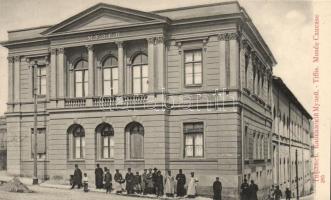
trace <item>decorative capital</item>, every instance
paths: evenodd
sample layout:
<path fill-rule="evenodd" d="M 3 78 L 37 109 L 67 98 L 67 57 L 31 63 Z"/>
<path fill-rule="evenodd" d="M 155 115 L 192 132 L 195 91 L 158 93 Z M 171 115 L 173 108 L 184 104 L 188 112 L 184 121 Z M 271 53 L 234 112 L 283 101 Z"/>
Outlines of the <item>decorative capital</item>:
<path fill-rule="evenodd" d="M 123 48 L 123 41 L 115 41 L 115 45 L 116 44 L 118 48 Z"/>
<path fill-rule="evenodd" d="M 16 62 L 20 62 L 20 56 L 14 56 L 14 61 Z"/>
<path fill-rule="evenodd" d="M 64 48 L 59 48 L 58 51 L 59 54 L 64 54 Z"/>
<path fill-rule="evenodd" d="M 14 61 L 14 57 L 13 56 L 9 56 L 7 57 L 8 63 L 13 63 Z"/>
<path fill-rule="evenodd" d="M 154 44 L 155 42 L 155 38 L 153 37 L 149 38 L 147 38 L 148 44 Z"/>
<path fill-rule="evenodd" d="M 49 56 L 45 56 L 44 59 L 45 63 L 48 64 L 49 64 Z"/>
<path fill-rule="evenodd" d="M 57 49 L 53 48 L 54 49 L 49 49 L 49 50 L 51 54 L 52 55 L 56 55 L 57 51 Z"/>
<path fill-rule="evenodd" d="M 156 37 L 156 40 L 155 38 L 156 43 L 163 43 L 164 41 L 164 37 L 162 36 L 158 36 L 160 37 Z"/>
<path fill-rule="evenodd" d="M 86 45 L 86 47 L 88 50 L 89 51 L 93 51 L 94 49 L 94 45 Z"/>
<path fill-rule="evenodd" d="M 31 61 L 29 57 L 26 57 L 25 60 L 25 62 L 29 63 Z"/>
<path fill-rule="evenodd" d="M 235 32 L 231 33 L 222 33 L 218 35 L 219 40 L 223 40 L 227 41 L 237 39 L 235 40 L 239 40 L 241 36 L 242 35 L 238 32 Z"/>

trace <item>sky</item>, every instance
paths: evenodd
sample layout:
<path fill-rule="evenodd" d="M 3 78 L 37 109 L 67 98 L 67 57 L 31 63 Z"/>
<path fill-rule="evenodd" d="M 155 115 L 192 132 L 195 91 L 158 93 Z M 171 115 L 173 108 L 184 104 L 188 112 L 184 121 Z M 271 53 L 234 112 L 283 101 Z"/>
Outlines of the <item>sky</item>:
<path fill-rule="evenodd" d="M 248 1 L 238 1 L 246 10 L 273 53 L 278 63 L 274 68 L 274 74 L 281 77 L 292 91 L 307 109 L 309 112 L 312 104 L 312 74 L 311 57 L 312 53 L 311 48 L 311 37 L 313 29 L 313 7 L 311 1 Z M 27 0 L 23 1 L 19 0 L 0 0 L 0 41 L 7 41 L 7 31 L 18 29 L 46 25 L 52 25 L 60 22 L 83 10 L 100 2 L 103 2 L 139 10 L 146 11 L 210 3 L 225 2 L 221 0 L 138 0 L 134 1 L 130 0 L 72 0 L 68 1 L 62 0 Z M 0 115 L 6 111 L 7 93 L 7 49 L 0 46 Z M 297 80 L 304 80 L 304 85 L 302 82 Z"/>

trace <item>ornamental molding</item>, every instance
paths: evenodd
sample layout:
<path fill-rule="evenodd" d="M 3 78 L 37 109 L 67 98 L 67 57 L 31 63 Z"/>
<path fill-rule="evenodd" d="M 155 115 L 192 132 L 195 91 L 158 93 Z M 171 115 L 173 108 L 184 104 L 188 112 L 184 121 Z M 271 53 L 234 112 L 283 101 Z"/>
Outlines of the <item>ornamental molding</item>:
<path fill-rule="evenodd" d="M 14 63 L 14 57 L 13 56 L 9 56 L 7 57 L 8 63 Z"/>
<path fill-rule="evenodd" d="M 64 48 L 58 48 L 57 50 L 59 54 L 64 54 Z"/>
<path fill-rule="evenodd" d="M 149 44 L 155 44 L 155 37 L 149 37 L 151 38 L 147 38 L 148 45 Z"/>
<path fill-rule="evenodd" d="M 94 51 L 94 45 L 90 44 L 91 45 L 86 45 L 86 47 L 88 50 L 89 51 Z"/>
<path fill-rule="evenodd" d="M 115 41 L 115 45 L 116 44 L 118 48 L 123 48 L 124 42 L 122 41 Z"/>
<path fill-rule="evenodd" d="M 233 32 L 231 33 L 222 33 L 218 35 L 219 40 L 223 41 L 236 40 L 240 40 L 241 36 L 240 32 Z"/>
<path fill-rule="evenodd" d="M 20 56 L 14 56 L 14 62 L 20 62 L 21 60 L 20 61 Z"/>

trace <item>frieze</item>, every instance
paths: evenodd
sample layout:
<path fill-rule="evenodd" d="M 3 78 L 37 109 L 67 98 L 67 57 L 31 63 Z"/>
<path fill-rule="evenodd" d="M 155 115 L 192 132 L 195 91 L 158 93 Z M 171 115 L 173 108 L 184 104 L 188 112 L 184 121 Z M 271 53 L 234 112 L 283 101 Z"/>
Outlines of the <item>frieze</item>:
<path fill-rule="evenodd" d="M 98 34 L 88 35 L 87 38 L 88 41 L 98 40 L 111 39 L 120 37 L 120 34 L 117 32 L 113 33 L 104 33 Z"/>
<path fill-rule="evenodd" d="M 219 40 L 223 40 L 227 41 L 232 40 L 239 40 L 241 36 L 242 35 L 238 32 L 234 32 L 232 33 L 222 33 L 218 35 Z"/>

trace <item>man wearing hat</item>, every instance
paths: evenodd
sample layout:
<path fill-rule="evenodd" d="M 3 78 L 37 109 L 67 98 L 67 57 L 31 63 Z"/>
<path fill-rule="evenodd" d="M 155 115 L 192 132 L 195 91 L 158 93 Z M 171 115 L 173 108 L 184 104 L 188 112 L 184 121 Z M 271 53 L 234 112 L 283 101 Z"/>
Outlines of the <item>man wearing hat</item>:
<path fill-rule="evenodd" d="M 216 200 L 221 200 L 222 185 L 220 181 L 219 182 L 219 177 L 216 177 L 216 179 L 214 183 L 213 184 L 213 189 L 214 195 L 213 199 Z"/>
<path fill-rule="evenodd" d="M 152 170 L 151 167 L 146 175 L 146 194 L 153 194 L 154 190 L 154 188 L 153 177 Z"/>
<path fill-rule="evenodd" d="M 155 169 L 154 167 L 152 176 L 153 184 L 153 194 L 156 194 L 156 190 L 157 180 L 157 171 L 158 171 L 156 167 Z"/>
<path fill-rule="evenodd" d="M 79 190 L 82 185 L 82 173 L 80 169 L 79 169 L 77 164 L 75 164 L 75 169 L 73 177 L 73 183 L 71 189 L 73 189 L 77 184 L 78 188 Z"/>
<path fill-rule="evenodd" d="M 116 172 L 114 176 L 114 182 L 115 180 L 114 188 L 117 194 L 118 193 L 122 193 L 122 183 L 126 182 L 125 181 L 125 179 L 124 181 L 122 175 L 119 171 L 119 169 L 116 169 Z"/>
<path fill-rule="evenodd" d="M 134 176 L 132 172 L 131 173 L 131 168 L 128 168 L 128 171 L 125 177 L 126 182 L 126 186 L 127 194 L 133 194 L 134 180 Z"/>

